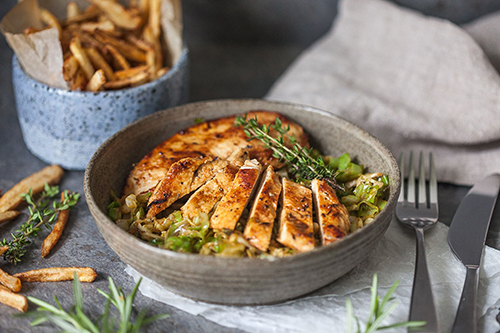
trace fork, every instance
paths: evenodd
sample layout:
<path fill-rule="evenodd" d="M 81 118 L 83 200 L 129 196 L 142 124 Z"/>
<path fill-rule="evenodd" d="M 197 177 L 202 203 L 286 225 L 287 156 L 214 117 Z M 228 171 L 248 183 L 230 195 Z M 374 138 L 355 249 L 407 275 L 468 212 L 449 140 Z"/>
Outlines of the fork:
<path fill-rule="evenodd" d="M 410 152 L 410 158 L 406 200 L 404 195 L 405 181 L 404 177 L 405 173 L 404 156 L 402 153 L 400 160 L 401 177 L 402 181 L 401 190 L 396 209 L 396 215 L 399 221 L 415 229 L 417 244 L 415 269 L 411 301 L 409 319 L 411 321 L 426 321 L 425 330 L 412 330 L 412 332 L 440 332 L 437 314 L 434 302 L 426 259 L 424 244 L 424 230 L 428 229 L 436 224 L 438 217 L 438 206 L 437 183 L 432 153 L 429 156 L 429 189 L 427 198 L 425 169 L 423 155 L 422 151 L 420 155 L 418 185 L 418 197 L 416 196 L 415 177 L 413 158 L 413 152 Z"/>

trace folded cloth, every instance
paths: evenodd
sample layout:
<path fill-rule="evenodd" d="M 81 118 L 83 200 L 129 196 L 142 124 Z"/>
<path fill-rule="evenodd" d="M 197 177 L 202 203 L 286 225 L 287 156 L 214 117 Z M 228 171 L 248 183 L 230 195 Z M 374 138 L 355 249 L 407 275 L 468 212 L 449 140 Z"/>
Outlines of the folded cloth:
<path fill-rule="evenodd" d="M 472 184 L 493 172 L 500 172 L 500 77 L 484 51 L 490 51 L 493 59 L 500 65 L 500 15 L 493 16 L 468 25 L 465 30 L 445 20 L 429 17 L 385 1 L 375 0 L 350 0 L 339 3 L 339 16 L 333 29 L 301 55 L 289 68 L 271 90 L 266 98 L 311 105 L 339 115 L 353 122 L 380 139 L 397 157 L 402 152 L 415 151 L 434 152 L 438 180 L 459 184 Z"/>
<path fill-rule="evenodd" d="M 393 220 L 389 229 L 380 242 L 364 261 L 353 270 L 332 284 L 304 297 L 277 305 L 236 307 L 211 304 L 194 301 L 175 294 L 149 279 L 144 277 L 139 288 L 143 295 L 173 306 L 194 315 L 199 315 L 220 325 L 239 329 L 249 332 L 343 332 L 347 329 L 345 302 L 347 298 L 351 299 L 355 314 L 363 325 L 367 320 L 370 304 L 370 290 L 373 274 L 377 272 L 379 283 L 379 295 L 384 295 L 393 282 L 399 279 L 400 283 L 395 295 L 395 301 L 400 304 L 383 324 L 387 325 L 407 320 L 414 274 L 415 240 L 414 232 Z M 431 280 L 442 332 L 450 332 L 465 279 L 465 267 L 455 258 L 446 241 L 448 227 L 439 223 L 426 233 L 426 251 Z M 478 297 L 479 332 L 496 333 L 500 328 L 494 317 L 498 313 L 500 289 L 500 251 L 486 246 L 483 266 L 481 270 Z M 126 270 L 137 282 L 141 275 L 129 266 Z M 402 332 L 407 330 L 398 329 L 387 332 Z"/>

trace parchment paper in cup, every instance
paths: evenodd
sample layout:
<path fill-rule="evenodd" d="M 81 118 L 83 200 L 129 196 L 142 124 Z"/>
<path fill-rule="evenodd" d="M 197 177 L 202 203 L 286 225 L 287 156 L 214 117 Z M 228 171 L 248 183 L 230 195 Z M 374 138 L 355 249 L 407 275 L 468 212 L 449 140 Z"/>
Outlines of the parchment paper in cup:
<path fill-rule="evenodd" d="M 38 29 L 44 26 L 41 21 L 39 5 L 37 0 L 25 0 L 18 4 L 4 17 L 0 23 L 0 30 L 4 34 L 9 45 L 13 49 L 26 73 L 35 79 L 50 86 L 64 89 L 68 89 L 68 85 L 64 80 L 62 74 L 63 56 L 57 29 L 53 28 L 29 35 L 24 35 L 23 30 L 31 26 Z"/>

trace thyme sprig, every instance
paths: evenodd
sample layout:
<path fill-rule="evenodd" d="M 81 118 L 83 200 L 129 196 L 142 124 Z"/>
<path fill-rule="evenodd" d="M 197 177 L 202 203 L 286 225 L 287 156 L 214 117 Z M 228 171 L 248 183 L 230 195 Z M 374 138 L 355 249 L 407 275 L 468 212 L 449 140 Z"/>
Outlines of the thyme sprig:
<path fill-rule="evenodd" d="M 12 240 L 3 239 L 0 243 L 0 246 L 8 246 L 8 250 L 4 253 L 3 258 L 9 262 L 15 264 L 19 263 L 26 252 L 26 247 L 32 243 L 30 238 L 37 237 L 43 226 L 49 229 L 56 220 L 59 212 L 75 206 L 81 194 L 65 191 L 64 200 L 58 202 L 55 198 L 59 193 L 59 187 L 45 184 L 44 189 L 40 196 L 36 200 L 31 189 L 28 193 L 22 194 L 23 200 L 28 204 L 28 208 L 30 215 L 28 221 L 22 224 L 20 228 L 11 233 Z"/>
<path fill-rule="evenodd" d="M 332 187 L 339 190 L 344 190 L 336 181 L 337 171 L 320 156 L 313 157 L 312 152 L 312 148 L 303 147 L 299 144 L 294 136 L 287 134 L 290 129 L 289 125 L 285 127 L 279 117 L 276 117 L 274 124 L 266 125 L 267 124 L 259 125 L 257 117 L 248 119 L 246 113 L 245 116 L 237 116 L 234 123 L 239 126 L 243 126 L 243 130 L 250 140 L 257 139 L 263 142 L 265 146 L 273 151 L 273 156 L 288 164 L 290 168 L 290 173 L 298 179 L 312 180 L 316 178 L 325 180 Z M 276 138 L 269 134 L 272 128 L 279 134 Z M 285 138 L 287 138 L 291 147 L 285 146 Z"/>
<path fill-rule="evenodd" d="M 387 329 L 396 328 L 418 328 L 422 329 L 426 323 L 425 321 L 409 321 L 396 323 L 386 326 L 382 326 L 382 323 L 394 310 L 399 303 L 393 302 L 394 298 L 392 296 L 399 284 L 397 280 L 389 289 L 383 298 L 381 300 L 378 294 L 378 279 L 377 274 L 374 274 L 371 290 L 370 312 L 368 318 L 364 331 L 361 330 L 360 323 L 357 317 L 353 313 L 353 307 L 350 299 L 346 299 L 347 327 L 347 333 L 371 333 Z"/>
<path fill-rule="evenodd" d="M 87 333 L 109 333 L 113 332 L 126 333 L 132 333 L 139 332 L 143 326 L 154 321 L 168 318 L 169 314 L 161 314 L 149 317 L 146 317 L 146 311 L 142 310 L 135 316 L 135 320 L 132 322 L 133 306 L 133 302 L 137 292 L 141 280 L 139 280 L 132 291 L 130 295 L 125 295 L 121 288 L 116 286 L 112 278 L 108 276 L 109 288 L 110 292 L 107 293 L 99 289 L 96 290 L 107 299 L 103 314 L 97 318 L 89 318 L 85 312 L 81 286 L 75 272 L 75 277 L 73 281 L 73 290 L 75 305 L 68 311 L 64 310 L 55 295 L 54 297 L 57 307 L 40 299 L 28 296 L 29 300 L 39 306 L 37 310 L 18 315 L 21 317 L 29 317 L 35 319 L 31 322 L 31 326 L 36 326 L 45 323 L 51 323 L 59 328 L 64 332 Z M 115 307 L 119 314 L 119 320 L 110 316 L 111 303 Z"/>

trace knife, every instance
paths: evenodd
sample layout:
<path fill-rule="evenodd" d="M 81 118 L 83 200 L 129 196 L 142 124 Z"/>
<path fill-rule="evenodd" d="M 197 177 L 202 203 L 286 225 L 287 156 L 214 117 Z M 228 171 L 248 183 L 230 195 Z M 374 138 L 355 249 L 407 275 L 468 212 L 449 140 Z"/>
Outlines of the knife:
<path fill-rule="evenodd" d="M 448 242 L 452 250 L 458 258 L 467 269 L 466 278 L 464 286 L 452 331 L 452 333 L 475 333 L 477 324 L 476 309 L 479 274 L 478 270 L 481 265 L 482 256 L 488 229 L 495 205 L 500 187 L 500 174 L 493 174 L 473 186 L 461 203 L 456 212 L 452 221 L 448 234 Z"/>

